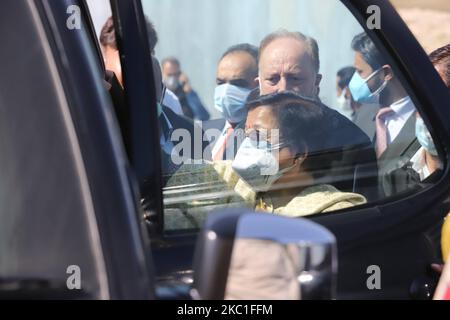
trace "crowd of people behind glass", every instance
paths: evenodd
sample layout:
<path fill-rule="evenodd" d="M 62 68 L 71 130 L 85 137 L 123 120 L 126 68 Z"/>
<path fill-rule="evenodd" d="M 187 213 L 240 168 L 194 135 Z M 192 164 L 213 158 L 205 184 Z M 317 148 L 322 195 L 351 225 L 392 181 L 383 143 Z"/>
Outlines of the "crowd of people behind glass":
<path fill-rule="evenodd" d="M 338 71 L 336 80 L 337 94 L 336 106 L 327 106 L 321 102 L 319 95 L 322 76 L 320 72 L 319 46 L 316 40 L 299 32 L 280 30 L 267 35 L 258 46 L 246 43 L 233 45 L 224 52 L 217 64 L 214 107 L 223 117 L 212 120 L 176 57 L 167 57 L 160 64 L 153 53 L 159 37 L 150 21 L 148 28 L 158 100 L 158 114 L 160 121 L 160 139 L 166 188 L 184 185 L 204 185 L 208 180 L 221 181 L 225 189 L 233 191 L 232 196 L 259 210 L 291 216 L 299 216 L 332 211 L 353 206 L 423 186 L 437 179 L 442 168 L 435 144 L 411 97 L 402 85 L 393 68 L 365 33 L 355 36 L 350 45 L 354 52 L 354 65 L 345 67 Z M 112 18 L 103 27 L 100 38 L 107 69 L 113 71 L 123 88 L 122 74 Z M 430 57 L 434 65 L 449 87 L 450 44 L 433 52 Z M 178 129 L 193 138 L 199 130 L 201 139 L 191 139 L 187 146 L 190 150 L 179 148 L 181 135 L 175 135 Z M 202 172 L 201 178 L 192 174 L 194 168 L 191 160 L 201 160 Z M 174 162 L 174 154 L 184 160 Z"/>

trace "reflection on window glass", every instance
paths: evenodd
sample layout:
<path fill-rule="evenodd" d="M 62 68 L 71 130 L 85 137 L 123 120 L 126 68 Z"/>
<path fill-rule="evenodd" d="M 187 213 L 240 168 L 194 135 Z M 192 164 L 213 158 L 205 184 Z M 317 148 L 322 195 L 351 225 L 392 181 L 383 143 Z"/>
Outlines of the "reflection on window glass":
<path fill-rule="evenodd" d="M 155 49 L 152 53 L 156 70 L 155 81 L 161 94 L 158 110 L 161 124 L 161 145 L 163 151 L 165 230 L 198 229 L 212 210 L 233 206 L 246 206 L 265 212 L 295 217 L 332 212 L 350 208 L 430 186 L 439 178 L 443 167 L 429 128 L 419 113 L 413 94 L 403 86 L 398 70 L 375 44 L 340 1 L 272 0 L 226 1 L 195 0 L 181 1 L 171 0 L 165 1 L 143 0 L 144 11 L 149 21 L 148 28 Z"/>

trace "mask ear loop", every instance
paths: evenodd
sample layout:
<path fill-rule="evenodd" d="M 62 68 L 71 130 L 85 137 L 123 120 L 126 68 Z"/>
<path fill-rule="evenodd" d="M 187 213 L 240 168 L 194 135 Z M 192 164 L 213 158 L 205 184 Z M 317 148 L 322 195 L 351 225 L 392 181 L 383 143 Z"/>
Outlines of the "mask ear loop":
<path fill-rule="evenodd" d="M 383 83 L 375 92 L 371 93 L 369 97 L 377 96 L 378 95 L 385 89 L 387 85 L 389 80 L 387 80 L 385 79 Z"/>
<path fill-rule="evenodd" d="M 375 91 L 368 96 L 371 97 L 379 95 L 384 89 L 385 89 L 387 85 L 389 80 L 387 80 L 385 79 L 382 85 Z M 383 69 L 383 67 L 381 67 L 370 75 L 366 80 L 365 78 L 365 82 L 367 85 L 367 82 L 371 80 L 379 71 Z"/>

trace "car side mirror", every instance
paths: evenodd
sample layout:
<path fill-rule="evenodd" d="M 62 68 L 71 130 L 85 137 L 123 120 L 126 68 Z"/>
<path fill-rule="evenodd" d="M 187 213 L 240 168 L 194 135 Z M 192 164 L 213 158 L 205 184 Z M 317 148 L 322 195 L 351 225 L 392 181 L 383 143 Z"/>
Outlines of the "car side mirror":
<path fill-rule="evenodd" d="M 194 260 L 194 282 L 191 294 L 194 299 L 218 300 L 227 299 L 334 299 L 336 290 L 337 260 L 336 239 L 326 228 L 306 219 L 285 217 L 255 212 L 247 209 L 220 210 L 210 215 L 199 235 Z"/>

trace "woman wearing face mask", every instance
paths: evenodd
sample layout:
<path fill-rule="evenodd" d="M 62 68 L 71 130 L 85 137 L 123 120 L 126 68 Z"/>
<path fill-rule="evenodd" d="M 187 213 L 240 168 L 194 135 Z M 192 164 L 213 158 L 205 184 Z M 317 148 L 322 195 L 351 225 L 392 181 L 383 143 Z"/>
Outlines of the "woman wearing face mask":
<path fill-rule="evenodd" d="M 325 184 L 320 184 L 318 179 L 325 175 L 330 165 L 329 160 L 325 160 L 326 150 L 321 150 L 324 141 L 332 132 L 327 133 L 328 124 L 322 107 L 315 101 L 303 98 L 292 92 L 284 92 L 260 97 L 248 104 L 248 114 L 246 124 L 246 136 L 233 162 L 229 161 L 214 162 L 214 166 L 219 174 L 235 192 L 248 202 L 253 204 L 256 209 L 289 216 L 301 216 L 337 210 L 365 203 L 366 199 L 359 194 L 341 192 L 331 185 Z"/>
<path fill-rule="evenodd" d="M 165 195 L 165 201 L 173 204 L 174 214 L 165 216 L 165 229 L 180 229 L 200 227 L 209 211 L 201 214 L 201 203 L 206 199 L 217 207 L 246 206 L 262 211 L 293 217 L 302 216 L 337 210 L 366 203 L 366 199 L 359 194 L 342 192 L 320 180 L 332 177 L 329 171 L 334 154 L 332 150 L 322 150 L 326 139 L 336 133 L 331 131 L 324 109 L 317 101 L 306 99 L 293 92 L 286 91 L 257 98 L 248 103 L 248 113 L 246 123 L 246 136 L 239 149 L 234 160 L 223 160 L 205 163 L 201 165 L 185 164 L 170 178 L 166 186 L 168 191 Z M 180 215 L 180 210 L 186 213 Z M 198 195 L 200 201 L 195 200 Z"/>

